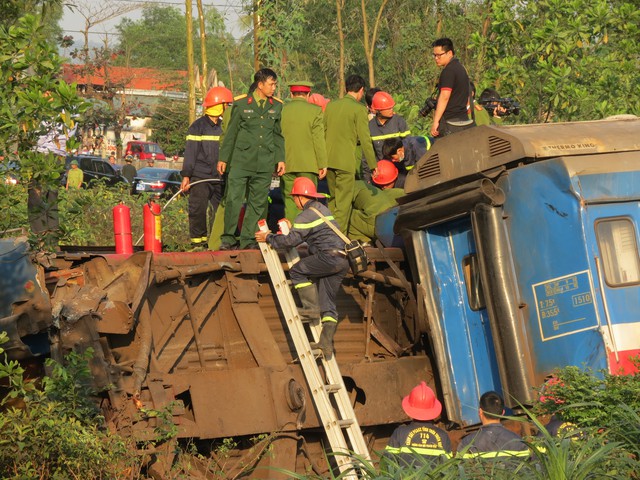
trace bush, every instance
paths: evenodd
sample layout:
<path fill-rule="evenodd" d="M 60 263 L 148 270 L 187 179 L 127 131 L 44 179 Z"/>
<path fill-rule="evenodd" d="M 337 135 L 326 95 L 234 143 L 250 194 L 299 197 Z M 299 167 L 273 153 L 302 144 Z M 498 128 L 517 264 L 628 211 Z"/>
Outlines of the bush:
<path fill-rule="evenodd" d="M 68 191 L 63 189 L 59 190 L 60 245 L 89 246 L 107 246 L 114 245 L 112 214 L 112 208 L 122 202 L 131 209 L 131 225 L 134 245 L 143 245 L 143 205 L 149 200 L 149 196 L 130 194 L 130 186 L 125 183 L 110 187 L 98 182 L 93 188 Z M 163 243 L 166 251 L 187 251 L 190 247 L 188 228 L 188 199 L 181 196 L 169 203 L 162 215 L 162 233 Z M 6 237 L 12 229 L 29 229 L 27 214 L 27 200 L 26 187 L 20 184 L 15 186 L 3 186 L 1 190 L 0 206 L 5 213 L 0 221 L 0 232 Z M 163 206 L 168 202 L 168 197 L 157 201 Z"/>
<path fill-rule="evenodd" d="M 0 416 L 0 477 L 8 479 L 21 479 L 36 478 L 59 479 L 101 478 L 108 479 L 131 478 L 132 469 L 136 463 L 135 450 L 123 438 L 110 434 L 103 429 L 102 420 L 90 397 L 88 360 L 93 353 L 88 349 L 83 356 L 72 353 L 68 358 L 68 367 L 51 362 L 52 376 L 44 379 L 40 387 L 33 380 L 23 380 L 24 370 L 15 360 L 0 365 L 0 375 L 8 384 L 7 394 L 1 402 L 3 410 Z"/>

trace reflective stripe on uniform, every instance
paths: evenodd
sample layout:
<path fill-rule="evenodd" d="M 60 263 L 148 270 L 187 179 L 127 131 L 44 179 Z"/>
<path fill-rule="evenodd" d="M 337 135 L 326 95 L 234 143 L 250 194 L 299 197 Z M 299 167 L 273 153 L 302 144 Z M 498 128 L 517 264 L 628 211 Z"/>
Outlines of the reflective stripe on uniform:
<path fill-rule="evenodd" d="M 323 323 L 327 322 L 338 323 L 338 320 L 330 316 L 324 316 L 321 318 L 321 322 Z"/>
<path fill-rule="evenodd" d="M 186 138 L 187 141 L 218 141 L 220 140 L 220 136 L 214 135 L 187 135 Z"/>
<path fill-rule="evenodd" d="M 451 454 L 441 449 L 436 449 L 416 447 L 391 447 L 387 446 L 384 451 L 394 454 L 418 454 L 428 456 L 443 456 L 447 458 L 452 458 Z"/>
<path fill-rule="evenodd" d="M 530 455 L 529 450 L 517 450 L 519 451 L 501 450 L 503 451 L 489 452 L 482 452 L 472 453 L 468 452 L 463 454 L 462 458 L 488 458 L 511 457 L 529 457 Z"/>
<path fill-rule="evenodd" d="M 191 240 L 191 243 L 196 244 L 203 243 L 208 241 L 208 237 L 204 236 L 205 237 L 193 237 L 189 240 Z"/>
<path fill-rule="evenodd" d="M 371 136 L 371 140 L 374 141 L 384 140 L 387 139 L 392 138 L 409 136 L 411 134 L 411 130 L 406 130 L 408 131 L 391 133 L 383 135 Z"/>
<path fill-rule="evenodd" d="M 296 289 L 298 289 L 307 287 L 312 285 L 312 282 L 305 282 L 298 284 L 293 287 Z"/>
<path fill-rule="evenodd" d="M 319 219 L 309 223 L 294 223 L 293 227 L 295 228 L 302 229 L 310 229 L 316 226 L 320 225 L 324 223 L 324 219 Z M 325 216 L 326 221 L 327 220 L 334 220 L 334 216 Z"/>

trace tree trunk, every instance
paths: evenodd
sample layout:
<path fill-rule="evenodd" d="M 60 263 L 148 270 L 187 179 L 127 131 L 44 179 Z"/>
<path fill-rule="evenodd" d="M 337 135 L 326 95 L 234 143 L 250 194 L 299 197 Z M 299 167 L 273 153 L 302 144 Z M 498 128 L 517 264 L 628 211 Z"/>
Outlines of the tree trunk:
<path fill-rule="evenodd" d="M 206 40 L 206 30 L 204 14 L 202 3 L 202 0 L 197 0 L 197 6 L 199 19 L 200 35 L 201 57 L 202 70 L 201 71 L 201 96 L 204 98 L 209 87 L 214 85 L 207 85 L 208 67 L 207 57 Z"/>
<path fill-rule="evenodd" d="M 339 58 L 339 70 L 338 74 L 339 84 L 339 97 L 342 98 L 345 94 L 345 55 L 344 34 L 342 26 L 342 10 L 344 7 L 344 0 L 336 0 L 337 16 L 337 22 L 339 45 L 340 49 Z"/>
<path fill-rule="evenodd" d="M 388 0 L 383 0 L 378 11 L 375 21 L 371 40 L 369 37 L 369 32 L 368 19 L 366 11 L 366 4 L 365 0 L 361 0 L 361 5 L 363 24 L 363 37 L 365 54 L 368 66 L 369 80 L 369 87 L 375 87 L 375 79 L 374 56 L 378 33 L 379 30 L 383 12 Z"/>
<path fill-rule="evenodd" d="M 196 116 L 195 111 L 196 107 L 195 88 L 195 76 L 194 59 L 193 36 L 192 2 L 192 0 L 185 0 L 185 5 L 186 9 L 185 13 L 186 19 L 186 36 L 188 71 L 188 83 L 189 89 L 188 93 L 189 113 L 189 122 L 191 123 L 195 121 Z"/>
<path fill-rule="evenodd" d="M 260 62 L 260 45 L 259 41 L 260 25 L 260 17 L 258 12 L 260 6 L 261 0 L 255 0 L 253 6 L 253 26 L 254 54 L 254 71 L 258 71 L 261 65 Z"/>

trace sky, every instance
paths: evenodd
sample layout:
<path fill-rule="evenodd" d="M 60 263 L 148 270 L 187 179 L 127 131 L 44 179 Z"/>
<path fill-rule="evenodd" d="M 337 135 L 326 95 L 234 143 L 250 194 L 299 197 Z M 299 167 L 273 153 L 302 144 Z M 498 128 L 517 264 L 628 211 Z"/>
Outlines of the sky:
<path fill-rule="evenodd" d="M 179 8 L 184 12 L 185 0 L 106 0 L 121 3 L 125 6 L 130 5 L 140 6 L 135 10 L 131 11 L 109 21 L 102 23 L 91 28 L 89 38 L 91 44 L 95 46 L 101 45 L 105 37 L 118 34 L 115 27 L 124 18 L 129 18 L 135 21 L 141 18 L 143 6 L 149 2 L 163 6 L 170 6 Z M 242 12 L 241 0 L 203 0 L 203 6 L 215 6 L 222 15 L 226 22 L 228 30 L 237 38 L 243 33 L 239 21 L 239 16 Z M 81 46 L 82 40 L 82 31 L 84 27 L 84 18 L 80 13 L 72 11 L 70 7 L 66 7 L 60 24 L 64 35 L 70 35 L 74 37 L 75 47 Z M 82 0 L 82 2 L 97 6 L 103 5 L 105 0 Z M 195 0 L 193 0 L 193 7 L 194 16 L 197 15 L 197 6 Z M 77 3 L 72 0 L 65 3 Z"/>

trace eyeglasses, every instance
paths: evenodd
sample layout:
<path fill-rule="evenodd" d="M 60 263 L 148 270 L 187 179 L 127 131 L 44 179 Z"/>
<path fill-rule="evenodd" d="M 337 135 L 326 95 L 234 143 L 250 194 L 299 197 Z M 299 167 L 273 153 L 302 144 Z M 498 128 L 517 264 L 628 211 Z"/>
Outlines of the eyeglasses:
<path fill-rule="evenodd" d="M 439 58 L 449 52 L 443 52 L 441 53 L 433 53 L 432 55 L 434 59 L 438 59 Z"/>

